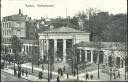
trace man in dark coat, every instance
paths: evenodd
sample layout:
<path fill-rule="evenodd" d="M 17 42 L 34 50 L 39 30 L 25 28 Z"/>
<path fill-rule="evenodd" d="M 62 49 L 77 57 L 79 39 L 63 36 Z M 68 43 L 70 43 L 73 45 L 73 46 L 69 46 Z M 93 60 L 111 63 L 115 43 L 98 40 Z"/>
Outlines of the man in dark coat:
<path fill-rule="evenodd" d="M 61 69 L 61 76 L 63 76 L 63 71 Z"/>
<path fill-rule="evenodd" d="M 119 77 L 120 79 L 120 71 L 118 71 L 117 78 Z"/>
<path fill-rule="evenodd" d="M 60 82 L 59 76 L 57 76 L 57 82 Z"/>
<path fill-rule="evenodd" d="M 65 71 L 65 65 L 63 68 L 63 71 Z"/>
<path fill-rule="evenodd" d="M 26 78 L 28 75 L 28 70 L 26 70 L 26 73 L 25 71 L 26 74 Z"/>
<path fill-rule="evenodd" d="M 93 75 L 90 76 L 91 80 L 93 79 Z"/>
<path fill-rule="evenodd" d="M 76 73 L 75 69 L 73 73 L 74 75 L 75 78 Z"/>
<path fill-rule="evenodd" d="M 67 78 L 69 78 L 68 73 L 67 74 Z"/>
<path fill-rule="evenodd" d="M 86 76 L 86 80 L 89 79 L 89 74 L 87 72 Z"/>
<path fill-rule="evenodd" d="M 42 72 L 44 70 L 44 66 L 42 64 Z"/>
<path fill-rule="evenodd" d="M 22 69 L 22 74 L 24 77 L 24 69 Z"/>

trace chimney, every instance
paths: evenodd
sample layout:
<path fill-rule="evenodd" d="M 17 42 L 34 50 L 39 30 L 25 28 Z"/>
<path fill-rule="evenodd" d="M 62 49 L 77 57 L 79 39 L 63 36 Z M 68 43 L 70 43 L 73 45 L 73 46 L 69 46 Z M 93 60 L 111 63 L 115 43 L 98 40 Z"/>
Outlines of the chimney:
<path fill-rule="evenodd" d="M 21 9 L 19 9 L 19 16 L 21 13 Z"/>

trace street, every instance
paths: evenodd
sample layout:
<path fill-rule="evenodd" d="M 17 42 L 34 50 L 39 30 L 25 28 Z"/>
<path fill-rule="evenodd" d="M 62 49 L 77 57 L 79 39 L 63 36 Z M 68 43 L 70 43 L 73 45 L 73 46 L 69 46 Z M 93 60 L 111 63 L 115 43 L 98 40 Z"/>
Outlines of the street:
<path fill-rule="evenodd" d="M 25 81 L 29 82 L 31 81 L 21 78 L 19 78 L 15 76 L 1 71 L 1 82 L 9 82 L 10 81 L 15 82 L 13 81 L 20 82 L 27 82 Z"/>

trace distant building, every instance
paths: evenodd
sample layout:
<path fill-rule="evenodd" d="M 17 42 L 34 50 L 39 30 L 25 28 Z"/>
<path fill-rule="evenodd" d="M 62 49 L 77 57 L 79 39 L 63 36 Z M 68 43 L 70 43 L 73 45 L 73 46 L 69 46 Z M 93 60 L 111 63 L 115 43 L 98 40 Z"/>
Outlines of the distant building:
<path fill-rule="evenodd" d="M 35 20 L 28 20 L 30 21 L 26 21 L 26 39 L 29 40 L 30 38 L 30 40 L 34 39 L 34 37 L 36 33 L 38 28 L 37 27 L 37 21 Z"/>
<path fill-rule="evenodd" d="M 10 42 L 10 38 L 14 35 L 18 36 L 16 37 L 25 38 L 26 36 L 26 15 L 24 15 L 22 14 L 20 8 L 19 10 L 19 14 L 7 16 L 5 17 L 3 17 L 2 22 L 2 42 Z"/>

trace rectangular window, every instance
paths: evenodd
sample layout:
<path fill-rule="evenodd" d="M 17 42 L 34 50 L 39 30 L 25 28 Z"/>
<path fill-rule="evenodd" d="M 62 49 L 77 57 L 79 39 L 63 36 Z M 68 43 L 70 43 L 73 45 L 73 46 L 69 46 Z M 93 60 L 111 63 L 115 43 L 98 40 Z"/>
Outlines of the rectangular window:
<path fill-rule="evenodd" d="M 5 24 L 5 29 L 6 27 L 6 22 Z"/>
<path fill-rule="evenodd" d="M 4 35 L 4 30 L 3 33 L 2 35 Z"/>
<path fill-rule="evenodd" d="M 11 27 L 11 22 L 9 22 L 9 27 Z"/>
<path fill-rule="evenodd" d="M 87 50 L 87 61 L 90 62 L 91 62 L 91 51 L 89 50 Z"/>
<path fill-rule="evenodd" d="M 21 30 L 17 30 L 17 35 L 21 35 Z"/>
<path fill-rule="evenodd" d="M 24 46 L 24 53 L 25 51 L 25 44 Z"/>
<path fill-rule="evenodd" d="M 82 61 L 85 61 L 85 50 L 81 50 L 81 57 Z"/>

